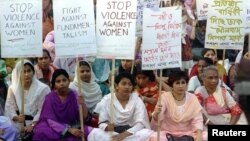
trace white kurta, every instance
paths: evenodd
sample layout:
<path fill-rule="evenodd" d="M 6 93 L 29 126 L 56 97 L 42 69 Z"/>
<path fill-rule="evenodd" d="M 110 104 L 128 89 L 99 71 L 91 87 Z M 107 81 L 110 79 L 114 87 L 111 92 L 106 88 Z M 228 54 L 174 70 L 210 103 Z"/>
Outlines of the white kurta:
<path fill-rule="evenodd" d="M 24 114 L 27 115 L 34 117 L 33 121 L 38 121 L 39 119 L 42 106 L 45 96 L 50 92 L 50 88 L 49 87 L 38 80 L 33 76 L 32 83 L 29 89 L 30 90 L 24 90 Z M 12 84 L 9 88 L 8 91 L 8 95 L 6 100 L 5 109 L 5 114 L 12 120 L 14 116 L 17 116 L 16 110 L 21 111 L 22 99 L 22 89 L 20 81 L 19 83 L 21 72 L 21 64 L 19 61 L 12 73 Z M 27 125 L 31 124 L 32 120 L 26 120 L 26 125 Z M 21 124 L 20 124 L 14 122 L 16 125 L 19 129 Z M 26 59 L 24 63 L 27 63 Z"/>
<path fill-rule="evenodd" d="M 133 134 L 125 139 L 125 141 L 143 141 L 147 140 L 153 131 L 150 128 L 149 122 L 146 109 L 143 102 L 142 101 L 138 96 L 137 94 L 133 93 L 130 96 L 129 100 L 125 108 L 124 109 L 114 94 L 113 107 L 113 113 L 112 117 L 114 126 L 130 125 L 132 127 L 131 128 L 127 130 L 129 132 Z M 104 97 L 100 103 L 98 103 L 97 108 L 102 108 L 97 110 L 101 111 L 100 112 L 99 117 L 99 128 L 93 129 L 91 133 L 90 133 L 88 137 L 88 141 L 98 141 L 102 138 L 102 141 L 108 141 L 110 140 L 112 135 L 119 134 L 114 132 L 113 133 L 107 132 L 104 131 L 107 126 L 108 122 L 111 118 L 111 103 L 111 94 L 109 94 Z"/>

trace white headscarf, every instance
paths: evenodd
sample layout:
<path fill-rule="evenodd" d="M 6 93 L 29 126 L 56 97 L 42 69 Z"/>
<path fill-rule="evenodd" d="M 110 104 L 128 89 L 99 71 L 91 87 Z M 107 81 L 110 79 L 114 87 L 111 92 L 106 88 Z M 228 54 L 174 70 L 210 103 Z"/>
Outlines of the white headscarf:
<path fill-rule="evenodd" d="M 85 82 L 81 80 L 79 83 L 77 77 L 79 72 L 78 71 L 76 66 L 75 71 L 75 76 L 73 82 L 71 82 L 69 87 L 74 90 L 78 91 L 78 85 L 80 85 L 82 89 L 81 88 L 81 93 L 82 93 L 85 100 L 86 105 L 87 107 L 90 111 L 91 112 L 93 111 L 96 105 L 102 98 L 102 92 L 99 85 L 96 82 L 95 76 L 92 69 L 90 64 L 89 63 L 85 61 L 81 61 L 81 62 L 85 62 L 89 65 L 91 73 L 91 79 L 89 83 Z"/>
<path fill-rule="evenodd" d="M 27 93 L 27 96 L 25 96 L 24 114 L 34 116 L 34 120 L 38 120 L 39 116 L 37 113 L 39 109 L 36 108 L 40 105 L 37 105 L 37 104 L 44 100 L 45 95 L 49 93 L 50 90 L 48 86 L 42 83 L 33 75 L 32 82 L 30 87 Z M 21 111 L 22 100 L 22 87 L 20 79 L 21 77 L 22 72 L 21 69 L 22 69 L 24 64 L 28 63 L 32 65 L 33 67 L 33 65 L 30 61 L 26 60 L 25 59 L 23 64 L 22 65 L 22 61 L 17 62 L 16 66 L 15 67 L 12 72 L 12 83 L 9 88 L 10 89 L 11 89 L 14 95 L 15 99 L 16 105 L 19 111 Z M 6 104 L 5 108 L 7 108 L 7 101 Z M 7 112 L 8 112 L 8 110 L 4 110 Z M 9 113 L 12 114 L 14 113 Z"/>

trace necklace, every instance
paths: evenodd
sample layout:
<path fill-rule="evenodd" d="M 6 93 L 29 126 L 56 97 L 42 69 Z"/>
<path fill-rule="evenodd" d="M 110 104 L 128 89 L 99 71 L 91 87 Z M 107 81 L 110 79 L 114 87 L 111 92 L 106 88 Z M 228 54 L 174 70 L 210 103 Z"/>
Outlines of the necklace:
<path fill-rule="evenodd" d="M 185 93 L 181 99 L 176 98 L 174 94 L 172 93 L 173 96 L 175 100 L 180 101 L 182 101 L 185 97 Z"/>

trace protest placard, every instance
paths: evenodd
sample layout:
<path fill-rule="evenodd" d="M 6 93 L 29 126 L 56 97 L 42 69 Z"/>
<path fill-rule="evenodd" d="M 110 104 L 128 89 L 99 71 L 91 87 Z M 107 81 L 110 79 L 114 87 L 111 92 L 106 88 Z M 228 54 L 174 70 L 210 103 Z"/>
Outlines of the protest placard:
<path fill-rule="evenodd" d="M 136 0 L 130 1 L 132 0 L 97 0 L 97 18 L 96 24 L 97 46 L 97 57 L 102 58 L 128 59 L 134 59 L 135 45 L 136 16 L 137 2 Z"/>
<path fill-rule="evenodd" d="M 1 0 L 0 3 L 1 7 L 0 11 L 1 21 L 1 57 L 6 58 L 11 58 L 34 57 L 42 57 L 42 0 Z"/>
<path fill-rule="evenodd" d="M 95 31 L 94 10 L 93 1 L 79 0 L 53 0 L 54 17 L 54 21 L 55 41 L 55 48 L 56 56 L 61 57 L 74 57 L 78 55 L 89 56 L 96 56 L 96 44 Z"/>
<path fill-rule="evenodd" d="M 140 37 L 142 36 L 142 32 L 143 18 L 143 9 L 146 8 L 159 8 L 160 2 L 160 0 L 137 0 L 137 16 L 136 20 L 137 18 L 136 23 L 136 36 Z"/>
<path fill-rule="evenodd" d="M 147 8 L 144 9 L 143 28 L 143 32 L 142 55 L 142 70 L 151 70 L 168 68 L 172 68 L 181 67 L 181 46 L 182 28 L 181 9 L 177 7 L 170 7 L 166 8 L 161 8 L 157 11 Z"/>
<path fill-rule="evenodd" d="M 250 2 L 247 2 L 246 5 L 246 14 L 247 12 L 246 17 L 246 33 L 250 33 Z"/>
<path fill-rule="evenodd" d="M 207 19 L 208 7 L 208 6 L 211 1 L 209 0 L 196 0 L 196 5 L 197 9 L 196 7 L 197 11 L 197 16 L 198 20 L 206 20 Z"/>
<path fill-rule="evenodd" d="M 207 23 L 206 35 L 205 42 L 205 48 L 224 49 L 241 49 L 243 48 L 245 32 L 246 22 L 246 15 L 245 0 L 213 0 L 209 8 Z"/>

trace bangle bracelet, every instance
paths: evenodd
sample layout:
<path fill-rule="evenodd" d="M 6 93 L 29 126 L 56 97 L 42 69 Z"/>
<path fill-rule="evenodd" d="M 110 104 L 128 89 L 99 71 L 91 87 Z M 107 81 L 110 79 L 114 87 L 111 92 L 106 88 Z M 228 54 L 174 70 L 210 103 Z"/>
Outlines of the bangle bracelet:
<path fill-rule="evenodd" d="M 205 123 L 206 126 L 209 122 L 210 120 L 211 119 L 207 119 Z"/>

